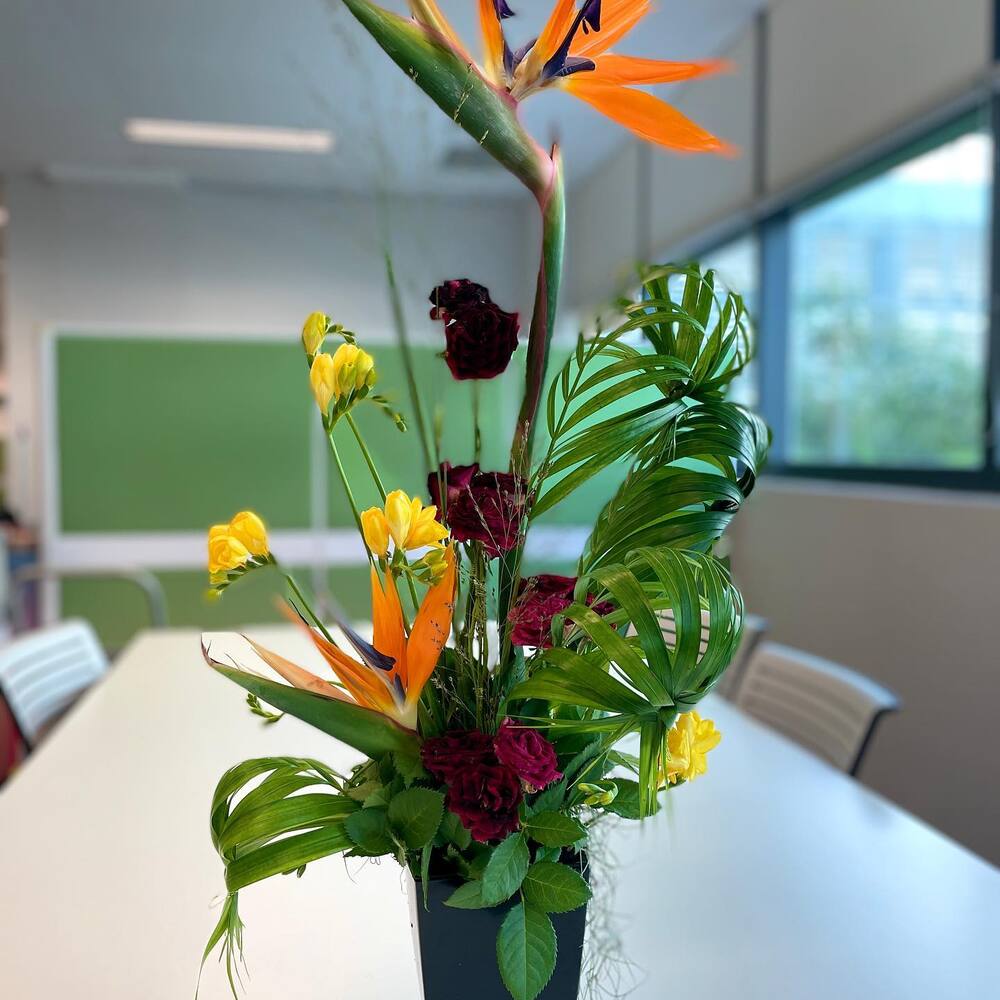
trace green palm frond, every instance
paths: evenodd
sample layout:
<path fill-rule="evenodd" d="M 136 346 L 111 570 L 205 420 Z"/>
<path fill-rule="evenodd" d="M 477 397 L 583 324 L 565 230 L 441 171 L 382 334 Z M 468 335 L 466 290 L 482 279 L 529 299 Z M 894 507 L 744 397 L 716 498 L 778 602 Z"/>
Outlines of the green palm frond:
<path fill-rule="evenodd" d="M 723 399 L 723 387 L 744 369 L 750 355 L 749 325 L 740 296 L 719 290 L 714 273 L 691 266 L 663 266 L 645 272 L 642 300 L 621 304 L 627 319 L 612 331 L 579 342 L 549 388 L 546 409 L 548 450 L 534 477 L 538 496 L 531 513 L 534 518 L 554 507 L 585 482 L 614 463 L 634 463 L 626 486 L 632 488 L 637 477 L 647 490 L 659 490 L 663 485 L 648 478 L 672 462 L 689 469 L 707 468 L 717 479 L 677 483 L 688 496 L 707 490 L 693 502 L 734 512 L 752 487 L 766 447 L 767 431 L 757 418 Z M 716 538 L 732 516 L 703 519 L 707 536 Z M 641 333 L 644 347 L 630 343 Z"/>
<path fill-rule="evenodd" d="M 216 786 L 211 809 L 211 830 L 213 843 L 224 862 L 227 894 L 221 914 L 204 952 L 203 963 L 215 948 L 221 946 L 231 987 L 235 996 L 242 945 L 243 925 L 238 914 L 238 896 L 240 889 L 274 875 L 300 872 L 309 862 L 353 848 L 353 842 L 345 830 L 345 820 L 361 806 L 344 792 L 346 780 L 316 760 L 280 757 L 248 760 L 228 770 Z"/>
<path fill-rule="evenodd" d="M 600 567 L 578 579 L 577 598 L 590 594 L 597 600 L 611 599 L 617 610 L 602 617 L 579 598 L 562 616 L 572 625 L 568 631 L 558 619 L 552 629 L 560 644 L 540 651 L 533 662 L 531 676 L 512 692 L 515 699 L 539 698 L 584 709 L 579 719 L 558 718 L 551 725 L 562 730 L 611 734 L 614 740 L 631 731 L 640 733 L 639 778 L 643 816 L 653 809 L 665 737 L 678 713 L 692 709 L 722 675 L 740 644 L 744 605 L 723 564 L 707 553 L 649 546 L 633 550 L 619 563 Z M 674 635 L 665 638 L 659 618 L 667 612 L 673 617 Z"/>

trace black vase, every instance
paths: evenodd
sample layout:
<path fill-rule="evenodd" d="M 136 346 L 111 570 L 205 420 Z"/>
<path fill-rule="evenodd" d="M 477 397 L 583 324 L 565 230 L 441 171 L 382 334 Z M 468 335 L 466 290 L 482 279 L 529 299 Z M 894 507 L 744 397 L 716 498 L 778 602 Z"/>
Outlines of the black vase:
<path fill-rule="evenodd" d="M 424 1000 L 512 1000 L 498 971 L 496 948 L 497 934 L 504 919 L 517 899 L 489 909 L 461 909 L 444 906 L 444 901 L 464 883 L 458 878 L 431 878 L 428 882 L 428 901 L 425 909 L 422 883 L 414 882 L 410 887 L 411 922 Z M 577 1000 L 579 988 L 586 918 L 586 906 L 567 913 L 550 915 L 557 936 L 557 963 L 551 979 L 539 996 L 539 1000 Z"/>

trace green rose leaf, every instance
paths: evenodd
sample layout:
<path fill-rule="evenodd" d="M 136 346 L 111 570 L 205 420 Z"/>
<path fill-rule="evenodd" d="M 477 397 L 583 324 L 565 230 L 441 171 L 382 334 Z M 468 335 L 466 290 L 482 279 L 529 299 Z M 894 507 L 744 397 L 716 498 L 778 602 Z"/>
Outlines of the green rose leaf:
<path fill-rule="evenodd" d="M 564 814 L 553 811 L 545 811 L 529 818 L 525 824 L 525 831 L 531 839 L 547 847 L 564 847 L 575 843 L 586 836 L 586 830 L 581 823 Z"/>
<path fill-rule="evenodd" d="M 388 806 L 387 815 L 389 823 L 408 849 L 414 850 L 423 847 L 433 839 L 441 823 L 444 810 L 444 795 L 440 792 L 423 788 L 410 788 L 400 792 L 393 797 Z"/>
<path fill-rule="evenodd" d="M 564 864 L 541 860 L 530 867 L 522 884 L 522 891 L 525 901 L 547 913 L 561 913 L 573 910 L 587 903 L 591 896 L 590 887 L 580 874 L 572 868 Z"/>
<path fill-rule="evenodd" d="M 555 933 L 550 919 L 545 913 L 530 904 L 519 903 L 510 910 L 502 925 L 497 938 L 497 959 L 502 978 L 514 1000 L 534 1000 L 547 984 L 555 968 L 557 948 Z"/>
<path fill-rule="evenodd" d="M 533 804 L 529 808 L 529 814 L 536 814 L 552 810 L 557 810 L 562 806 L 566 792 L 566 780 L 561 780 L 538 795 Z"/>
<path fill-rule="evenodd" d="M 382 808 L 368 808 L 352 813 L 345 822 L 346 832 L 361 853 L 373 856 L 393 853 L 395 846 L 390 833 L 386 810 Z"/>
<path fill-rule="evenodd" d="M 463 826 L 459 817 L 450 811 L 446 811 L 440 827 L 440 835 L 448 842 L 455 845 L 460 850 L 465 850 L 471 844 L 471 833 Z"/>
<path fill-rule="evenodd" d="M 530 854 L 522 833 L 516 833 L 510 835 L 493 850 L 482 877 L 482 898 L 487 906 L 496 905 L 506 900 L 518 890 L 530 864 Z"/>
<path fill-rule="evenodd" d="M 419 779 L 425 779 L 430 777 L 423 766 L 419 750 L 410 749 L 395 751 L 392 755 L 393 763 L 398 773 L 403 777 L 407 784 Z"/>
<path fill-rule="evenodd" d="M 482 900 L 482 883 L 478 880 L 474 880 L 461 885 L 445 902 L 446 906 L 463 909 L 475 909 L 486 908 L 490 905 Z"/>

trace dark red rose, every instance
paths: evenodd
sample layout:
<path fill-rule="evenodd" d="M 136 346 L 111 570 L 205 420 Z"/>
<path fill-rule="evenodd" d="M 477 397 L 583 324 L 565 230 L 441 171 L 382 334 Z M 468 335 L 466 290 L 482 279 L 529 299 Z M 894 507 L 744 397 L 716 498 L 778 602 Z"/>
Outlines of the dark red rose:
<path fill-rule="evenodd" d="M 457 815 L 465 828 L 469 830 L 475 840 L 485 842 L 502 838 L 519 828 L 518 808 L 523 796 L 521 781 L 515 772 L 493 758 L 492 763 L 482 762 L 468 766 L 454 775 L 449 784 L 446 800 L 447 808 Z"/>
<path fill-rule="evenodd" d="M 439 512 L 443 512 L 452 506 L 459 494 L 469 486 L 472 479 L 481 470 L 478 463 L 462 466 L 453 466 L 448 462 L 442 462 L 437 472 L 431 472 L 428 476 L 428 491 L 433 503 L 438 507 Z M 443 482 L 445 486 L 445 496 L 447 503 L 442 505 L 441 488 Z"/>
<path fill-rule="evenodd" d="M 461 491 L 449 507 L 447 519 L 453 538 L 461 542 L 476 540 L 482 542 L 488 556 L 493 558 L 514 548 L 518 542 L 524 517 L 527 498 L 527 484 L 522 477 L 509 473 L 479 473 L 473 476 L 467 489 Z"/>
<path fill-rule="evenodd" d="M 484 733 L 473 730 L 450 732 L 438 737 L 431 737 L 425 740 L 421 748 L 421 757 L 425 768 L 442 781 L 449 782 L 466 768 L 478 766 L 485 761 L 495 761 L 492 738 Z"/>
<path fill-rule="evenodd" d="M 434 288 L 429 297 L 433 307 L 430 311 L 430 319 L 446 321 L 446 314 L 464 306 L 485 304 L 491 301 L 488 289 L 484 286 L 468 279 L 451 279 Z"/>
<path fill-rule="evenodd" d="M 441 320 L 445 325 L 446 350 L 444 356 L 453 377 L 460 380 L 492 378 L 505 371 L 516 348 L 519 325 L 518 314 L 506 312 L 492 301 L 486 288 L 467 279 L 454 279 L 433 289 L 430 299 L 434 306 L 430 312 L 431 319 Z"/>
<path fill-rule="evenodd" d="M 540 574 L 521 581 L 516 602 L 507 619 L 512 626 L 511 640 L 514 645 L 547 648 L 551 646 L 551 623 L 554 616 L 572 604 L 576 578 L 551 574 Z M 593 606 L 597 614 L 604 615 L 613 610 L 613 605 L 605 601 Z M 588 595 L 588 604 L 592 601 Z"/>
<path fill-rule="evenodd" d="M 493 742 L 498 760 L 515 772 L 531 793 L 544 788 L 562 776 L 557 767 L 557 757 L 554 747 L 537 731 L 507 718 L 502 724 Z"/>

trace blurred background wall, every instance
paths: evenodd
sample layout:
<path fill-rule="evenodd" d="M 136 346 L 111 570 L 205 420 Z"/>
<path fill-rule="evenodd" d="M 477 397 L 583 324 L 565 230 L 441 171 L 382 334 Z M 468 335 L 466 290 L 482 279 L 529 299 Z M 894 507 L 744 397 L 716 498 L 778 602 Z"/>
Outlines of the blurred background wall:
<path fill-rule="evenodd" d="M 568 266 L 560 349 L 616 292 L 632 287 L 635 260 L 700 257 L 742 288 L 759 322 L 761 358 L 736 391 L 763 410 L 777 436 L 771 471 L 735 526 L 732 563 L 751 609 L 772 621 L 772 637 L 855 666 L 898 691 L 906 710 L 882 729 L 863 776 L 868 783 L 991 859 L 1000 861 L 1000 806 L 990 792 L 1000 775 L 1000 741 L 994 721 L 1000 688 L 995 636 L 1000 529 L 994 445 L 986 434 L 986 375 L 998 365 L 995 309 L 990 292 L 995 20 L 990 0 L 778 0 L 711 5 L 700 14 L 722 26 L 676 57 L 726 56 L 734 72 L 667 92 L 682 111 L 742 148 L 738 159 L 680 158 L 645 148 L 616 131 L 609 145 L 589 112 L 559 124 L 567 144 L 594 148 L 570 178 Z M 51 559 L 119 559 L 159 570 L 180 623 L 269 614 L 265 593 L 207 611 L 199 599 L 202 522 L 227 516 L 234 468 L 213 444 L 231 431 L 240 408 L 277 406 L 277 396 L 220 372 L 191 404 L 208 430 L 197 468 L 219 468 L 216 481 L 146 466 L 134 433 L 119 442 L 162 500 L 155 515 L 184 511 L 185 522 L 159 530 L 100 523 L 114 504 L 86 482 L 88 461 L 113 493 L 123 488 L 101 463 L 115 462 L 114 446 L 79 463 L 54 451 L 58 428 L 97 449 L 109 430 L 87 436 L 88 400 L 115 391 L 100 343 L 81 355 L 78 342 L 106 338 L 293 342 L 303 314 L 319 307 L 383 347 L 387 375 L 397 376 L 374 173 L 368 191 L 219 180 L 147 183 L 109 173 L 50 171 L 17 150 L 0 158 L 4 182 L 4 340 L 7 503 L 24 523 L 39 526 Z M 436 167 L 433 183 L 416 183 L 424 144 L 407 140 L 388 207 L 405 309 L 429 379 L 444 399 L 458 392 L 433 354 L 440 348 L 424 299 L 435 281 L 462 274 L 486 282 L 504 307 L 529 311 L 538 239 L 533 208 L 514 190 Z M 323 530 L 336 557 L 353 566 L 330 532 L 345 524 L 329 476 L 306 445 L 284 488 L 273 491 L 279 527 L 305 559 L 309 529 Z M 141 617 L 110 584 L 71 585 L 59 595 L 64 610 L 84 610 L 123 640 Z M 508 381 L 487 401 L 499 432 L 489 445 L 502 461 L 517 388 Z M 685 5 L 675 0 L 652 34 L 629 50 L 659 55 Z M 870 353 L 869 332 L 898 327 L 896 368 Z M 565 566 L 583 509 L 566 514 L 564 543 L 542 557 Z M 186 371 L 205 367 L 195 352 L 177 363 L 174 399 L 184 400 Z M 53 470 L 74 475 L 83 500 L 53 494 Z M 422 462 L 404 451 L 398 455 L 402 482 L 419 484 Z M 235 451 L 248 483 L 261 474 L 250 444 Z M 153 419 L 149 448 L 171 440 L 170 416 Z M 357 579 L 341 570 L 334 582 L 351 603 Z M 141 397 L 149 371 L 136 370 L 130 400 Z M 467 448 L 466 428 L 450 428 L 455 449 Z M 545 117 L 530 122 L 543 137 L 557 128 Z M 275 385 L 299 376 L 275 363 Z M 142 417 L 131 409 L 116 415 L 124 425 Z M 215 386 L 214 418 L 203 400 Z M 382 446 L 395 455 L 387 423 Z M 863 426 L 845 424 L 845 406 Z"/>

